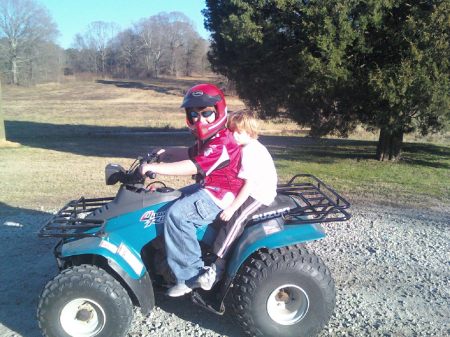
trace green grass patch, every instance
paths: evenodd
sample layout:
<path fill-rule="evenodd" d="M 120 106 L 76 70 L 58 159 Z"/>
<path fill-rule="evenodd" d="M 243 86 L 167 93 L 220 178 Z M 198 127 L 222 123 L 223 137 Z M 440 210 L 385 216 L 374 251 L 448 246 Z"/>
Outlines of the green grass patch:
<path fill-rule="evenodd" d="M 337 190 L 355 199 L 361 198 L 366 201 L 371 201 L 379 203 L 387 202 L 395 204 L 415 205 L 413 204 L 446 203 L 450 198 L 450 147 L 430 144 L 408 143 L 404 145 L 402 159 L 398 162 L 380 162 L 374 159 L 376 148 L 376 142 L 330 139 L 318 140 L 306 140 L 305 143 L 283 149 L 274 148 L 272 152 L 274 156 L 279 174 L 282 180 L 286 180 L 291 176 L 300 172 L 313 174 L 322 179 Z"/>

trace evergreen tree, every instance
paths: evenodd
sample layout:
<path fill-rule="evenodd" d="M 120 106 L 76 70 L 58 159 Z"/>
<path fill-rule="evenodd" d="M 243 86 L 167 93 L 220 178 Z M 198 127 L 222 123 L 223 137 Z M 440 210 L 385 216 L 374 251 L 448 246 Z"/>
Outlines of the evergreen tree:
<path fill-rule="evenodd" d="M 381 129 L 376 158 L 394 160 L 399 158 L 403 134 L 417 130 L 423 134 L 438 131 L 449 122 L 449 1 L 365 0 L 326 0 L 307 1 L 285 0 L 242 0 L 220 1 L 207 0 L 205 26 L 211 32 L 212 42 L 209 57 L 213 69 L 233 80 L 240 95 L 252 106 L 260 111 L 264 118 L 282 114 L 311 127 L 311 133 L 318 136 L 332 133 L 345 136 L 361 122 L 369 129 Z"/>

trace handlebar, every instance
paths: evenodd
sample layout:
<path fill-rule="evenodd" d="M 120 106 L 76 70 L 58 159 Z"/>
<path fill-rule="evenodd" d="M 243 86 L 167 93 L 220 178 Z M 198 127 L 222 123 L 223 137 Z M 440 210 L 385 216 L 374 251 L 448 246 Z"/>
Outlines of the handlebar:
<path fill-rule="evenodd" d="M 159 162 L 160 160 L 160 156 L 166 151 L 163 149 L 161 149 L 156 152 L 154 152 L 150 154 L 148 154 L 146 158 L 143 158 L 139 159 L 139 166 L 143 165 L 144 164 L 149 164 L 155 162 Z M 151 179 L 155 179 L 156 177 L 156 173 L 148 171 L 148 172 L 145 173 L 145 176 Z"/>
<path fill-rule="evenodd" d="M 156 173 L 152 172 L 146 172 L 144 176 L 140 172 L 139 167 L 144 164 L 149 164 L 155 162 L 159 162 L 161 154 L 166 150 L 162 149 L 156 152 L 153 152 L 145 157 L 139 157 L 133 162 L 128 170 L 123 169 L 120 165 L 114 164 L 108 164 L 105 168 L 105 179 L 107 185 L 113 185 L 119 182 L 128 185 L 143 184 L 145 177 L 149 177 L 151 179 L 156 179 Z"/>

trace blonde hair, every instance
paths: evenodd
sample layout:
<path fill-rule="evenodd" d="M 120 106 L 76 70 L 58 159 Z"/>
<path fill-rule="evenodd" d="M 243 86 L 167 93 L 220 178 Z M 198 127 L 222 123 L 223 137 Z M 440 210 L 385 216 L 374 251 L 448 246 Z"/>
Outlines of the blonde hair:
<path fill-rule="evenodd" d="M 250 137 L 256 139 L 258 138 L 258 132 L 259 130 L 258 125 L 258 121 L 255 113 L 248 109 L 245 109 L 230 113 L 227 126 L 229 130 L 233 132 L 235 131 L 239 132 L 243 131 L 247 132 Z"/>

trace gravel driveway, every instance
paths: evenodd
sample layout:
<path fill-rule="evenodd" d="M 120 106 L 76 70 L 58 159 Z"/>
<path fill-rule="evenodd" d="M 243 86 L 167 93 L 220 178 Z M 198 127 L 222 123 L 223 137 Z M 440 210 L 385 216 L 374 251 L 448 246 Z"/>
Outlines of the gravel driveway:
<path fill-rule="evenodd" d="M 316 252 L 326 262 L 335 278 L 337 290 L 337 301 L 334 316 L 319 336 L 378 336 L 382 337 L 421 336 L 445 337 L 450 335 L 450 208 L 439 211 L 423 211 L 386 207 L 354 205 L 350 210 L 354 217 L 347 223 L 326 225 L 327 239 L 307 245 L 310 250 Z M 40 336 L 35 317 L 37 299 L 46 281 L 53 277 L 57 271 L 53 260 L 52 247 L 56 241 L 52 239 L 38 239 L 35 233 L 50 212 L 11 208 L 0 216 L 0 236 L 1 240 L 0 259 L 0 337 L 12 336 L 35 337 Z M 217 316 L 191 304 L 188 299 L 169 299 L 160 294 L 156 294 L 157 305 L 149 317 L 144 317 L 135 308 L 135 319 L 128 336 L 159 336 L 242 336 L 240 330 L 227 312 L 223 317 Z"/>

